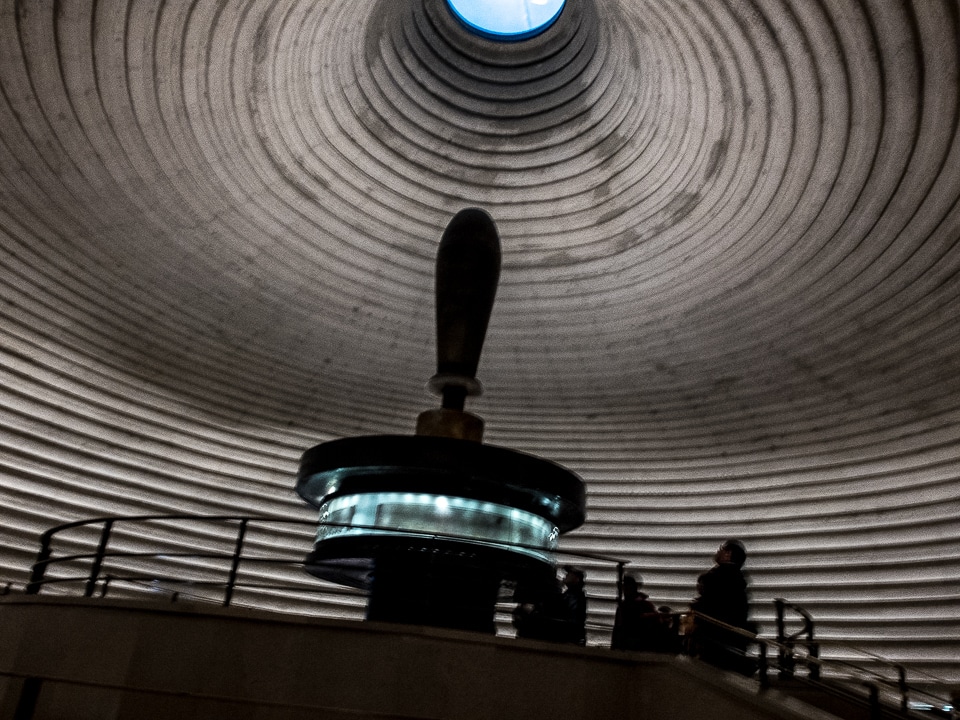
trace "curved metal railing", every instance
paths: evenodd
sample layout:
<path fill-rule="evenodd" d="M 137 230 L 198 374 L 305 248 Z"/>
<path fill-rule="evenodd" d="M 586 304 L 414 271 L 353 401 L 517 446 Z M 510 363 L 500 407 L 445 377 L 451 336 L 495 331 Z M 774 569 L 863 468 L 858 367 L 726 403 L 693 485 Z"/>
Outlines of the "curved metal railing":
<path fill-rule="evenodd" d="M 224 586 L 223 605 L 229 606 L 236 586 L 246 538 L 251 523 L 265 523 L 309 527 L 315 527 L 315 522 L 265 516 L 259 517 L 228 515 L 162 515 L 158 514 L 117 517 L 99 517 L 62 524 L 46 530 L 40 537 L 40 550 L 31 568 L 30 577 L 25 590 L 26 594 L 38 594 L 44 586 L 55 584 L 84 583 L 84 596 L 92 597 L 102 581 L 108 584 L 119 577 L 104 572 L 104 565 L 108 559 L 188 558 L 198 560 L 229 560 L 227 577 L 219 581 L 208 581 L 204 584 Z M 174 523 L 180 521 L 199 522 L 223 525 L 236 522 L 237 529 L 230 552 L 201 552 L 193 549 L 188 552 L 173 552 L 168 549 L 149 551 L 110 550 L 109 546 L 117 523 Z M 53 556 L 54 537 L 73 529 L 94 527 L 101 526 L 95 550 L 87 552 L 77 552 L 57 557 Z M 89 571 L 83 575 L 52 578 L 46 576 L 51 567 L 68 567 L 78 562 L 89 561 Z M 268 559 L 256 558 L 258 562 L 270 561 L 295 564 L 295 559 L 279 558 Z M 134 573 L 126 579 L 159 579 L 154 576 L 140 575 Z M 181 578 L 163 577 L 167 582 L 184 582 Z"/>
<path fill-rule="evenodd" d="M 748 646 L 754 646 L 756 654 L 728 647 L 727 652 L 741 655 L 739 666 L 751 668 L 745 675 L 757 674 L 762 689 L 771 687 L 771 673 L 775 672 L 779 680 L 795 679 L 797 668 L 805 669 L 805 681 L 816 688 L 845 698 L 868 709 L 871 718 L 895 715 L 906 718 L 931 717 L 960 719 L 960 709 L 953 706 L 953 699 L 929 689 L 933 685 L 947 692 L 949 682 L 925 673 L 921 684 L 908 682 L 905 666 L 851 646 L 845 647 L 871 657 L 872 667 L 865 667 L 846 660 L 821 658 L 818 644 L 814 639 L 815 622 L 807 610 L 778 598 L 774 602 L 777 615 L 777 637 L 773 639 L 733 626 L 701 613 L 691 612 L 687 616 L 720 629 L 725 633 L 740 636 Z M 787 634 L 785 613 L 790 609 L 802 618 L 802 628 L 796 632 Z M 688 645 L 684 652 L 696 655 L 696 649 Z"/>
<path fill-rule="evenodd" d="M 200 587 L 223 587 L 222 604 L 229 607 L 237 587 L 282 590 L 287 585 L 280 583 L 253 583 L 240 580 L 241 564 L 282 565 L 294 568 L 303 568 L 303 557 L 310 551 L 307 543 L 298 557 L 271 554 L 267 556 L 246 554 L 250 530 L 256 526 L 286 526 L 308 528 L 315 532 L 317 521 L 268 516 L 211 515 L 181 515 L 157 514 L 116 517 L 101 517 L 65 523 L 49 529 L 41 535 L 39 552 L 33 564 L 25 590 L 26 594 L 38 594 L 46 586 L 83 583 L 84 596 L 105 595 L 112 584 L 119 582 L 161 581 L 177 585 Z M 165 548 L 146 550 L 113 549 L 110 544 L 121 524 L 146 523 L 172 524 L 177 522 L 206 523 L 222 529 L 234 524 L 237 528 L 227 541 L 224 531 L 212 538 L 213 544 L 219 544 L 223 550 L 206 552 L 194 548 L 180 552 Z M 133 571 L 122 573 L 109 570 L 108 563 L 123 560 L 146 561 L 150 559 L 174 560 L 179 559 L 218 561 L 228 563 L 223 579 L 201 580 Z M 93 543 L 96 548 L 54 556 L 55 539 L 70 530 L 94 528 L 100 528 Z M 480 541 L 453 534 L 426 532 L 417 529 L 336 523 L 324 523 L 330 526 L 403 534 L 428 540 L 455 539 L 484 544 Z M 593 561 L 616 567 L 619 578 L 627 561 L 599 554 L 558 549 L 549 551 L 554 556 Z M 47 572 L 56 567 L 74 567 L 78 564 L 88 563 L 88 569 L 82 574 L 50 578 Z M 544 552 L 542 547 L 510 542 L 512 548 Z M 297 584 L 296 590 L 301 591 L 310 586 Z M 75 546 L 84 542 L 74 540 L 68 544 Z M 312 531 L 309 539 L 312 545 Z"/>
<path fill-rule="evenodd" d="M 256 581 L 241 577 L 244 568 L 252 564 L 302 569 L 317 526 L 316 521 L 266 516 L 214 515 L 154 515 L 91 518 L 59 525 L 45 531 L 24 592 L 37 595 L 44 587 L 82 584 L 84 597 L 105 596 L 119 583 L 145 590 L 163 590 L 175 601 L 182 596 L 211 602 L 210 596 L 201 594 L 199 589 L 217 588 L 221 605 L 230 606 L 237 589 L 268 591 L 327 592 L 331 589 L 317 584 L 303 572 L 303 582 Z M 801 669 L 801 678 L 810 683 L 827 683 L 868 705 L 877 718 L 881 708 L 896 710 L 905 717 L 921 708 L 942 717 L 960 718 L 950 700 L 928 691 L 928 686 L 948 683 L 926 675 L 923 686 L 908 681 L 906 667 L 852 647 L 847 648 L 871 657 L 870 669 L 845 660 L 821 658 L 813 617 L 803 608 L 780 598 L 774 600 L 777 635 L 771 639 L 698 613 L 674 613 L 675 627 L 682 627 L 681 618 L 714 625 L 727 633 L 738 635 L 749 650 L 743 654 L 748 676 L 756 674 L 762 689 L 771 685 L 771 671 L 780 679 L 793 679 Z M 208 524 L 207 543 L 220 549 L 116 548 L 111 545 L 122 526 L 156 523 L 169 533 L 180 522 Z M 297 557 L 249 552 L 251 530 L 259 525 L 310 530 L 303 533 L 304 548 Z M 168 570 L 184 570 L 177 562 L 213 562 L 224 576 L 210 579 L 213 567 L 201 567 L 199 578 L 187 578 L 179 574 L 151 572 L 136 566 L 149 564 L 150 559 L 169 564 Z M 622 577 L 627 561 L 599 554 L 557 550 L 554 555 L 616 566 L 617 585 L 615 602 L 619 597 Z M 73 550 L 57 557 L 54 544 L 71 530 L 88 531 L 86 537 L 63 542 Z M 364 525 L 367 530 L 390 530 L 428 538 L 456 538 L 460 536 Z M 149 534 L 126 537 L 126 546 L 160 542 Z M 682 653 L 696 655 L 690 636 L 681 635 L 679 644 Z M 799 631 L 787 632 L 788 611 L 801 620 Z M 612 626 L 592 620 L 587 629 L 608 634 Z M 53 568 L 67 568 L 68 574 L 50 577 Z M 86 568 L 82 574 L 70 574 L 79 565 Z"/>

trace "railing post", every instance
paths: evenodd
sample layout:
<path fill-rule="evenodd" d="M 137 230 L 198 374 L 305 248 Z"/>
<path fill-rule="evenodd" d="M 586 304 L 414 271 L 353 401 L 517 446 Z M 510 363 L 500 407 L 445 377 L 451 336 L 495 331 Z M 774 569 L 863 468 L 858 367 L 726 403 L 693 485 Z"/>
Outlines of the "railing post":
<path fill-rule="evenodd" d="M 28 677 L 23 679 L 20 693 L 16 707 L 14 711 L 13 720 L 31 720 L 34 716 L 38 699 L 42 688 L 42 679 L 35 677 Z"/>
<path fill-rule="evenodd" d="M 31 575 L 24 593 L 30 595 L 39 594 L 42 587 L 47 565 L 51 554 L 51 547 L 52 533 L 48 530 L 41 535 L 40 542 L 40 549 L 36 559 L 31 569 Z"/>
<path fill-rule="evenodd" d="M 875 683 L 868 682 L 864 683 L 868 690 L 869 697 L 870 715 L 871 720 L 880 720 L 882 715 L 881 711 L 879 689 Z"/>
<path fill-rule="evenodd" d="M 85 597 L 92 597 L 94 592 L 99 574 L 102 567 L 104 554 L 109 540 L 113 525 L 114 519 L 111 518 L 104 521 L 104 524 L 97 550 L 92 562 L 90 574 L 86 584 L 85 593 Z"/>
<path fill-rule="evenodd" d="M 804 629 L 805 633 L 806 631 L 808 643 L 812 643 L 814 640 L 814 634 L 815 624 L 812 616 L 806 610 L 800 609 L 805 624 Z"/>
<path fill-rule="evenodd" d="M 814 642 L 809 645 L 808 650 L 808 676 L 810 680 L 818 681 L 820 677 L 821 666 L 819 660 L 819 644 Z M 813 661 L 809 660 L 813 657 Z"/>
<path fill-rule="evenodd" d="M 785 600 L 781 598 L 777 598 L 772 602 L 774 602 L 776 614 L 777 640 L 777 644 L 783 644 L 785 639 L 785 625 L 784 621 L 785 607 Z"/>
<path fill-rule="evenodd" d="M 781 598 L 776 598 L 774 602 L 776 613 L 777 641 L 779 647 L 778 658 L 779 673 L 778 674 L 781 679 L 791 678 L 794 672 L 795 660 L 793 650 L 793 644 L 792 639 L 787 637 L 785 626 L 785 615 L 786 601 Z"/>
<path fill-rule="evenodd" d="M 764 641 L 759 641 L 759 653 L 757 666 L 759 683 L 761 689 L 765 689 L 769 687 L 769 683 L 768 668 L 769 664 L 768 655 L 768 644 Z"/>
<path fill-rule="evenodd" d="M 237 576 L 248 522 L 249 518 L 241 518 L 240 524 L 229 576 L 228 577 L 223 606 L 229 606 L 231 601 Z"/>
<path fill-rule="evenodd" d="M 908 709 L 909 701 L 908 697 L 909 693 L 909 688 L 906 677 L 906 668 L 901 664 L 896 664 L 894 666 L 898 673 L 898 684 L 901 696 L 900 707 L 901 711 L 905 713 Z"/>

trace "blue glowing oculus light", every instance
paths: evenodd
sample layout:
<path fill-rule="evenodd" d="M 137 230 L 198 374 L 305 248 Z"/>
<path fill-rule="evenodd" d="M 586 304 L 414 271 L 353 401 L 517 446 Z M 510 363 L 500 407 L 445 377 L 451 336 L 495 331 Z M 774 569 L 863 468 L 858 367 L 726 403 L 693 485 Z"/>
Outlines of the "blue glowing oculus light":
<path fill-rule="evenodd" d="M 565 4 L 565 0 L 446 0 L 453 14 L 469 28 L 476 33 L 493 39 L 506 40 L 517 40 L 529 38 L 546 30 L 559 16 Z"/>

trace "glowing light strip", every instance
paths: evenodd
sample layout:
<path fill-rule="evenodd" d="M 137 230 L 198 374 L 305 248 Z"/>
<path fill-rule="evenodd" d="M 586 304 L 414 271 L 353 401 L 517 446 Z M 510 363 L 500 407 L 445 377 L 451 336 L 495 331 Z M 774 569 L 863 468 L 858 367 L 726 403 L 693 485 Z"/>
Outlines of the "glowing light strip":
<path fill-rule="evenodd" d="M 523 553 L 544 557 L 537 549 L 552 551 L 558 547 L 559 529 L 540 516 L 504 505 L 454 496 L 413 493 L 388 492 L 349 495 L 338 497 L 321 506 L 317 543 L 338 537 L 386 534 L 438 535 L 475 542 L 490 543 Z"/>

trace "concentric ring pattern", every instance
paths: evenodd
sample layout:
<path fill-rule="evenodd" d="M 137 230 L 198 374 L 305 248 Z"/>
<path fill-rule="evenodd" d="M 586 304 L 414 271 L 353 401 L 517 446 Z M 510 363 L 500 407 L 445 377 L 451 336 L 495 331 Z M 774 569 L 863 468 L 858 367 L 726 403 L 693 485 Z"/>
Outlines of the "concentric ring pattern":
<path fill-rule="evenodd" d="M 736 535 L 747 543 L 757 617 L 769 632 L 772 599 L 780 596 L 807 607 L 818 620 L 825 655 L 844 656 L 848 642 L 925 672 L 960 677 L 960 145 L 960 12 L 953 0 L 919 2 L 751 0 L 571 0 L 551 30 L 528 41 L 500 44 L 468 34 L 438 0 L 257 0 L 243 3 L 184 0 L 1 0 L 0 5 L 0 392 L 3 571 L 21 584 L 41 530 L 88 516 L 140 512 L 253 513 L 310 518 L 292 490 L 299 453 L 324 439 L 369 433 L 411 432 L 416 413 L 435 404 L 422 388 L 433 371 L 433 262 L 442 227 L 462 206 L 484 206 L 501 229 L 505 265 L 480 372 L 487 393 L 471 407 L 486 419 L 489 441 L 545 456 L 581 473 L 588 485 L 588 523 L 566 539 L 565 549 L 621 556 L 640 569 L 657 604 L 684 608 L 719 539 Z M 594 621 L 610 621 L 613 572 L 587 563 Z M 314 602 L 317 613 L 357 615 L 359 598 L 331 589 Z M 306 550 L 310 537 L 278 530 L 261 545 Z M 198 530 L 179 539 L 189 547 L 220 541 Z"/>

